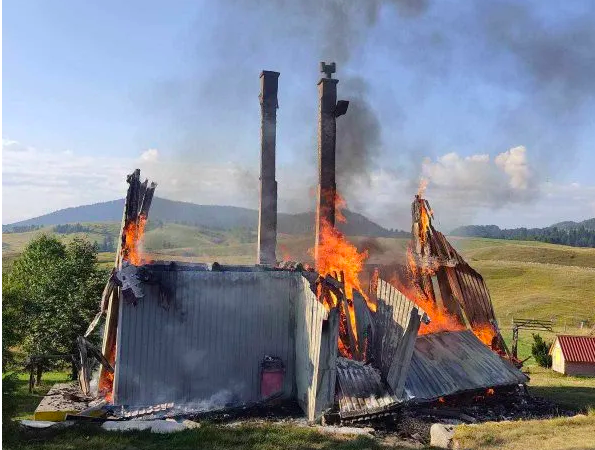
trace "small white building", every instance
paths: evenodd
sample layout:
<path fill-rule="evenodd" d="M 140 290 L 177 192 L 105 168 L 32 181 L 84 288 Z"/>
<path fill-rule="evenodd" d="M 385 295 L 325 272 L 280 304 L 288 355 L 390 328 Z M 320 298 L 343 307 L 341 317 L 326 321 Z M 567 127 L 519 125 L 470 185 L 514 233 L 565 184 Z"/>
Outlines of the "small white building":
<path fill-rule="evenodd" d="M 558 335 L 550 349 L 549 353 L 552 357 L 552 369 L 560 373 L 568 375 L 591 376 L 595 377 L 595 336 L 580 336 Z"/>

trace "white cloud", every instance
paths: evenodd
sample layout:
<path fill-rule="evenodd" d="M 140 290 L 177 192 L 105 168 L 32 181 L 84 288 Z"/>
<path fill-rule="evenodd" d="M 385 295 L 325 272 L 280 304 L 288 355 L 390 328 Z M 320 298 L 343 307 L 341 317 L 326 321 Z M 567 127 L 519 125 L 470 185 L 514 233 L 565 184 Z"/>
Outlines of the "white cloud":
<path fill-rule="evenodd" d="M 148 162 L 154 162 L 158 161 L 159 153 L 157 149 L 147 149 L 146 151 L 142 153 L 140 157 L 141 161 Z"/>
<path fill-rule="evenodd" d="M 90 156 L 74 152 L 43 150 L 26 146 L 16 141 L 3 140 L 3 192 L 2 223 L 9 223 L 51 212 L 59 209 L 122 198 L 126 191 L 126 176 L 136 168 L 141 168 L 141 175 L 157 183 L 157 195 L 171 199 L 206 204 L 221 204 L 256 208 L 258 204 L 258 175 L 256 170 L 251 170 L 229 163 L 211 165 L 161 158 L 157 149 L 148 149 L 137 158 Z M 291 170 L 289 175 L 294 185 L 296 177 Z"/>
<path fill-rule="evenodd" d="M 526 154 L 526 149 L 522 146 L 518 146 L 498 155 L 495 159 L 496 165 L 502 169 L 510 178 L 509 183 L 512 188 L 517 189 L 527 189 L 530 181 L 530 172 L 527 161 Z"/>
<path fill-rule="evenodd" d="M 488 154 L 479 154 L 463 157 L 453 152 L 442 156 L 434 160 L 426 158 L 422 165 L 422 176 L 429 181 L 428 192 L 443 198 L 450 199 L 449 203 L 462 207 L 500 207 L 507 204 L 524 203 L 534 198 L 537 194 L 537 187 L 532 177 L 528 162 L 526 149 L 522 147 L 516 147 L 497 155 L 492 162 Z"/>
<path fill-rule="evenodd" d="M 68 207 L 122 198 L 126 191 L 125 176 L 137 167 L 141 169 L 142 176 L 158 183 L 157 196 L 202 204 L 219 204 L 258 208 L 258 170 L 256 166 L 245 167 L 232 163 L 208 164 L 169 158 L 154 149 L 147 150 L 136 158 L 89 156 L 74 152 L 39 150 L 14 141 L 3 140 L 3 223 L 9 223 Z M 595 186 L 561 185 L 549 182 L 540 184 L 532 177 L 526 150 L 517 147 L 492 158 L 484 153 L 464 157 L 452 152 L 423 163 L 422 173 L 431 181 L 425 194 L 436 212 L 437 226 L 444 230 L 467 223 L 495 223 L 502 226 L 541 226 L 563 220 L 577 220 L 595 216 Z M 390 228 L 410 229 L 410 204 L 417 190 L 417 178 L 406 171 L 398 172 L 385 167 L 371 173 L 369 183 L 354 179 L 349 189 L 343 189 L 349 207 Z M 315 204 L 316 168 L 308 166 L 299 167 L 289 164 L 278 168 L 277 175 L 280 212 L 299 212 L 313 209 Z"/>

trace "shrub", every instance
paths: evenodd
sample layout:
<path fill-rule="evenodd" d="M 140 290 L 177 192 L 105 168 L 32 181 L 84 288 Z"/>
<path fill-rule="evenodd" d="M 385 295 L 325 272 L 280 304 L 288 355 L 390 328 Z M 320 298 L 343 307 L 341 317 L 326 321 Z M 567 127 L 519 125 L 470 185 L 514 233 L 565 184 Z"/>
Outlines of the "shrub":
<path fill-rule="evenodd" d="M 16 435 L 17 425 L 12 419 L 16 412 L 17 408 L 17 402 L 15 398 L 18 382 L 18 377 L 16 373 L 11 372 L 9 373 L 3 373 L 2 378 L 2 430 L 3 444 L 12 441 Z"/>
<path fill-rule="evenodd" d="M 533 342 L 531 351 L 534 358 L 539 366 L 549 368 L 552 364 L 552 357 L 548 354 L 552 343 L 546 343 L 539 334 L 533 334 Z"/>

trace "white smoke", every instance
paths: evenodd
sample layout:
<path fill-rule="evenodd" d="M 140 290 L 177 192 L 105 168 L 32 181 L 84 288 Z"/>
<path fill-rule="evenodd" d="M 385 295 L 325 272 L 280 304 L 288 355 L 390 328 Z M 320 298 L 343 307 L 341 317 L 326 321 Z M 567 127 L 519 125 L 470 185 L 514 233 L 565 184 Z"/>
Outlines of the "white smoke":
<path fill-rule="evenodd" d="M 495 159 L 496 165 L 502 169 L 509 177 L 509 185 L 514 189 L 527 189 L 530 181 L 530 172 L 527 161 L 525 147 L 519 146 L 498 155 Z"/>

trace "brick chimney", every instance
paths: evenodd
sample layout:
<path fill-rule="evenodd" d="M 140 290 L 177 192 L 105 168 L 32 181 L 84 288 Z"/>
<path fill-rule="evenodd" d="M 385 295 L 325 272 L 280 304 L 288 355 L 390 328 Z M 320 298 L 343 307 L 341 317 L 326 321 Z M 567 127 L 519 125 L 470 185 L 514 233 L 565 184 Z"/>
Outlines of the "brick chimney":
<path fill-rule="evenodd" d="M 348 105 L 347 101 L 337 101 L 337 88 L 338 80 L 332 78 L 332 74 L 336 72 L 336 64 L 320 62 L 320 71 L 326 75 L 318 83 L 319 101 L 318 134 L 319 181 L 317 194 L 318 198 L 316 216 L 316 228 L 315 259 L 318 260 L 318 248 L 321 241 L 320 235 L 323 222 L 328 222 L 331 226 L 335 226 L 335 208 L 336 186 L 335 168 L 336 140 L 336 118 L 346 113 Z"/>
<path fill-rule="evenodd" d="M 278 78 L 280 73 L 272 71 L 264 71 L 260 74 L 261 86 L 260 98 L 261 112 L 261 152 L 260 175 L 260 190 L 257 259 L 257 264 L 272 265 L 276 264 L 277 214 L 277 183 L 275 178 L 276 166 L 275 158 L 276 150 L 276 110 L 278 106 L 277 94 L 278 90 Z"/>

